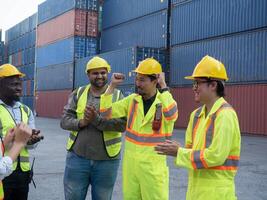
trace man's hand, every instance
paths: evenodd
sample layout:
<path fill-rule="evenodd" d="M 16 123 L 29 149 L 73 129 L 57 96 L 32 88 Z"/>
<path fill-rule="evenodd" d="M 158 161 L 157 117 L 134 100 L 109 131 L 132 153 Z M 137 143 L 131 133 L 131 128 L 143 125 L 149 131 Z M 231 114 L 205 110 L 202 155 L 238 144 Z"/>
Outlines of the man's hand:
<path fill-rule="evenodd" d="M 15 134 L 14 130 L 16 129 L 13 128 L 9 130 L 8 131 L 5 137 L 4 136 L 4 140 L 3 143 L 4 141 L 4 146 L 7 147 L 12 144 L 15 138 Z"/>
<path fill-rule="evenodd" d="M 40 130 L 34 129 L 32 129 L 32 135 L 27 143 L 27 145 L 32 145 L 38 142 L 43 139 L 44 139 L 44 136 L 40 134 Z"/>
<path fill-rule="evenodd" d="M 178 149 L 179 149 L 181 145 L 175 141 L 167 140 L 163 143 L 159 144 L 156 146 L 155 145 L 155 150 L 158 154 L 163 155 L 173 156 L 176 157 L 177 155 Z"/>
<path fill-rule="evenodd" d="M 163 72 L 159 75 L 158 79 L 158 83 L 161 89 L 166 88 L 167 87 L 165 79 L 165 73 Z"/>
<path fill-rule="evenodd" d="M 84 116 L 84 118 L 79 121 L 79 127 L 82 128 L 83 128 L 89 125 L 90 122 L 96 117 L 97 113 L 97 112 L 95 107 L 91 105 L 87 105 L 85 109 Z"/>
<path fill-rule="evenodd" d="M 14 130 L 15 137 L 14 142 L 14 144 L 17 144 L 24 145 L 24 147 L 32 135 L 32 129 L 27 125 L 23 123 L 20 123 Z"/>
<path fill-rule="evenodd" d="M 123 82 L 125 78 L 125 75 L 121 73 L 113 73 L 111 78 L 111 82 L 110 85 L 114 87 L 115 89 L 115 87 Z"/>

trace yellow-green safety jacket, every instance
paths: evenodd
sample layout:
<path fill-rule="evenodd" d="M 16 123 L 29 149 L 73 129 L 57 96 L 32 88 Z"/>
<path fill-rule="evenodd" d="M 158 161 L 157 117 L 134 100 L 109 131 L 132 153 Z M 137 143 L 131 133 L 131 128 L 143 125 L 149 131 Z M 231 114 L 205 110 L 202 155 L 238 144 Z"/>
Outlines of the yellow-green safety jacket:
<path fill-rule="evenodd" d="M 168 168 L 166 164 L 166 156 L 159 155 L 154 151 L 154 146 L 170 138 L 172 134 L 174 125 L 178 115 L 177 105 L 172 96 L 168 91 L 161 93 L 157 91 L 156 97 L 148 112 L 144 116 L 144 108 L 142 96 L 135 94 L 130 95 L 119 101 L 112 104 L 112 95 L 102 95 L 100 103 L 100 112 L 107 118 L 114 118 L 127 117 L 127 125 L 125 135 L 125 144 L 123 164 L 123 199 L 127 200 L 129 199 L 134 200 L 141 199 L 145 200 L 150 199 L 155 199 L 168 200 L 168 182 L 169 178 L 168 173 Z M 158 108 L 161 116 L 161 126 L 158 131 L 152 129 L 152 124 Z"/>
<path fill-rule="evenodd" d="M 241 140 L 238 119 L 236 113 L 232 107 L 221 97 L 216 101 L 206 118 L 205 115 L 205 106 L 198 108 L 191 114 L 189 123 L 186 131 L 185 148 L 179 148 L 176 161 L 176 165 L 189 169 L 189 174 L 187 196 L 187 200 L 205 200 L 209 199 L 216 200 L 236 200 L 235 191 L 234 178 L 237 172 L 240 155 Z"/>
<path fill-rule="evenodd" d="M 8 131 L 16 126 L 16 123 L 12 116 L 4 105 L 1 104 L 0 107 L 0 133 L 2 137 L 5 137 Z M 20 166 L 22 171 L 29 171 L 30 169 L 29 154 L 27 149 L 25 148 L 23 148 L 20 153 L 19 155 L 20 159 Z M 29 108 L 25 105 L 21 104 L 20 108 L 21 114 L 21 118 L 23 123 L 28 124 L 28 120 L 31 112 Z M 15 170 L 17 166 L 17 161 L 16 159 L 13 163 L 13 170 Z M 8 150 L 6 150 L 4 155 L 8 155 Z"/>
<path fill-rule="evenodd" d="M 121 134 L 120 132 L 110 131 L 103 131 L 104 141 L 106 149 L 107 152 L 109 157 L 113 157 L 117 156 L 120 152 L 121 148 Z M 83 119 L 84 115 L 84 111 L 87 103 L 88 92 L 90 88 L 90 85 L 85 86 L 77 88 L 77 101 L 78 99 L 76 112 L 77 114 L 77 119 Z M 69 138 L 67 144 L 67 150 L 70 150 L 74 144 L 78 134 L 78 131 L 72 131 L 69 136 Z M 113 102 L 117 101 L 120 97 L 120 90 L 116 90 L 115 89 L 114 94 Z"/>

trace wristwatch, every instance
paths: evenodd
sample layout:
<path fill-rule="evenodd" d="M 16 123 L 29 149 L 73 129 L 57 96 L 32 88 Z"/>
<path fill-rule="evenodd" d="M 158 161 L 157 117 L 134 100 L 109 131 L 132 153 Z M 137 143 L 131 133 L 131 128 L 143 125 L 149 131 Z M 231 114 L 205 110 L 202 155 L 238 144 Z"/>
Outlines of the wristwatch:
<path fill-rule="evenodd" d="M 162 93 L 166 91 L 170 91 L 169 87 L 165 87 L 165 88 L 160 89 L 161 94 Z"/>

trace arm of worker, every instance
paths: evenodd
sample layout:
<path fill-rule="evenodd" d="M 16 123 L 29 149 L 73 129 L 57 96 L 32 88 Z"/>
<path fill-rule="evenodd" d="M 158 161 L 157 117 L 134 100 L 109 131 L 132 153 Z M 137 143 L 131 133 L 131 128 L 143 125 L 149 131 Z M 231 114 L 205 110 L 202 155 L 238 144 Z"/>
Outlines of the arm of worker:
<path fill-rule="evenodd" d="M 176 165 L 190 169 L 196 169 L 194 170 L 205 168 L 220 166 L 225 162 L 229 154 L 232 142 L 235 135 L 235 125 L 236 127 L 235 121 L 231 120 L 232 118 L 236 116 L 234 112 L 228 112 L 224 114 L 222 113 L 226 111 L 221 111 L 219 115 L 217 116 L 215 121 L 216 127 L 214 131 L 213 141 L 209 147 L 202 150 L 198 150 L 196 151 L 191 149 L 179 147 L 176 160 Z"/>
<path fill-rule="evenodd" d="M 43 137 L 40 133 L 40 130 L 35 129 L 35 123 L 34 116 L 31 110 L 30 113 L 28 121 L 28 126 L 33 130 L 32 135 L 27 144 L 26 147 L 28 150 L 32 150 L 36 148 L 41 140 L 43 139 Z"/>
<path fill-rule="evenodd" d="M 7 138 L 10 136 L 11 136 L 12 140 L 8 141 L 8 139 L 5 140 L 3 144 L 8 145 L 8 143 L 12 143 L 11 147 L 10 147 L 8 155 L 1 158 L 0 159 L 0 180 L 4 179 L 4 178 L 12 173 L 12 165 L 14 160 L 16 160 L 21 150 L 26 144 L 30 137 L 31 137 L 32 131 L 28 126 L 22 123 L 15 128 L 10 130 L 9 131 L 7 134 Z"/>
<path fill-rule="evenodd" d="M 103 131 L 111 131 L 124 132 L 126 128 L 127 118 L 125 117 L 120 118 L 106 119 L 100 116 L 98 112 L 97 112 L 94 107 L 95 116 L 91 122 L 91 124 L 95 126 L 98 130 Z M 119 91 L 118 100 L 120 100 L 124 98 L 123 94 Z"/>
<path fill-rule="evenodd" d="M 158 96 L 162 103 L 163 115 L 166 121 L 169 121 L 174 122 L 177 120 L 178 116 L 178 110 L 176 101 L 173 99 L 172 95 L 168 90 L 165 80 L 165 74 L 162 72 L 158 78 L 158 83 L 160 87 L 160 88 L 163 92 L 160 94 Z"/>
<path fill-rule="evenodd" d="M 100 104 L 100 114 L 102 118 L 108 119 L 115 118 L 119 118 L 126 117 L 128 113 L 128 107 L 130 98 L 132 98 L 131 95 L 116 102 L 112 103 L 113 94 L 114 90 L 119 84 L 123 82 L 124 78 L 124 75 L 120 73 L 113 73 L 110 84 L 105 94 L 101 95 Z"/>
<path fill-rule="evenodd" d="M 79 119 L 77 119 L 76 108 L 77 110 L 77 90 L 74 90 L 69 96 L 67 106 L 66 104 L 63 111 L 63 115 L 60 122 L 60 125 L 62 129 L 72 131 L 77 131 L 80 129 L 79 126 Z"/>
<path fill-rule="evenodd" d="M 99 130 L 102 131 L 111 131 L 124 132 L 126 129 L 127 118 L 125 117 L 120 118 L 106 119 L 102 117 L 99 115 L 97 115 L 91 123 L 93 125 Z"/>

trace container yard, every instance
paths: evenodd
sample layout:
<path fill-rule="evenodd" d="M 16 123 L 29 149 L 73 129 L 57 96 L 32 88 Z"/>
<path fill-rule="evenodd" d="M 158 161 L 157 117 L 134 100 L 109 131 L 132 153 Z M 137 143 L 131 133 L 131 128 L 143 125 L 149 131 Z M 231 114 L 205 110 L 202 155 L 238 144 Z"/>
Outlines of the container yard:
<path fill-rule="evenodd" d="M 267 200 L 267 159 L 264 155 L 267 142 L 267 12 L 267 0 L 56 0 L 44 0 L 37 7 L 34 13 L 18 21 L 15 25 L 4 28 L 0 20 L 0 65 L 10 63 L 26 76 L 22 77 L 22 89 L 20 101 L 31 109 L 36 121 L 36 126 L 46 138 L 32 153 L 36 157 L 35 178 L 37 185 L 36 190 L 31 183 L 28 198 L 32 200 L 53 199 L 59 200 L 64 199 L 63 181 L 66 153 L 65 147 L 68 139 L 69 132 L 60 129 L 60 120 L 63 114 L 64 106 L 69 102 L 69 95 L 76 89 L 90 83 L 88 76 L 85 72 L 87 62 L 97 56 L 106 60 L 111 67 L 111 72 L 107 76 L 107 80 L 111 79 L 112 73 L 121 73 L 125 75 L 123 83 L 118 86 L 125 98 L 137 92 L 135 70 L 139 63 L 147 58 L 154 58 L 159 62 L 165 75 L 166 82 L 173 99 L 177 102 L 178 112 L 178 118 L 174 123 L 173 139 L 184 145 L 185 132 L 189 122 L 191 112 L 202 105 L 193 101 L 196 96 L 192 88 L 192 80 L 183 78 L 192 74 L 196 66 L 203 57 L 208 55 L 216 59 L 224 64 L 229 79 L 225 85 L 225 99 L 234 109 L 238 117 L 241 136 L 241 154 L 235 184 L 237 198 L 241 200 Z M 176 167 L 172 158 L 168 158 L 168 165 L 170 169 L 169 194 L 168 200 L 182 199 L 186 200 L 186 193 L 188 180 L 186 170 Z M 118 175 L 111 199 L 118 200 L 123 200 L 122 181 L 122 164 L 120 164 Z M 46 172 L 46 165 L 51 155 L 55 157 L 53 161 L 54 168 L 48 167 Z M 90 187 L 86 199 L 92 199 Z M 126 140 L 123 133 L 123 148 Z M 0 5 L 4 6 L 5 0 Z M 50 190 L 51 194 L 45 195 Z"/>

